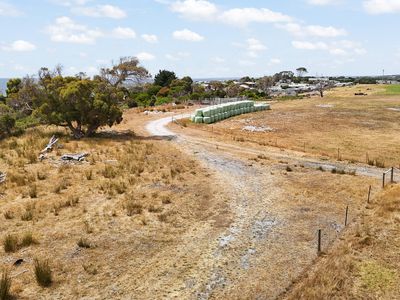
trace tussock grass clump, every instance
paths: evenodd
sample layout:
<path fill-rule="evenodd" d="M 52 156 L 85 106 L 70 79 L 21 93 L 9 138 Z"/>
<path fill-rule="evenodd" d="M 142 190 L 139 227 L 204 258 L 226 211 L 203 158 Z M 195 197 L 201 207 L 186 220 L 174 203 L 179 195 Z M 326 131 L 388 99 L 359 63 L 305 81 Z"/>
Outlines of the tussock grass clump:
<path fill-rule="evenodd" d="M 143 206 L 139 203 L 133 200 L 129 200 L 125 205 L 125 210 L 126 208 L 127 214 L 128 216 L 132 216 L 134 215 L 141 214 L 143 209 Z"/>
<path fill-rule="evenodd" d="M 37 179 L 41 181 L 46 180 L 47 178 L 47 174 L 39 171 L 37 173 Z"/>
<path fill-rule="evenodd" d="M 25 186 L 27 184 L 27 180 L 25 175 L 23 174 L 13 172 L 9 172 L 7 176 L 9 181 L 16 184 L 16 185 L 20 187 L 21 186 Z"/>
<path fill-rule="evenodd" d="M 82 237 L 78 240 L 77 245 L 81 248 L 90 248 L 92 247 L 89 241 L 86 239 Z"/>
<path fill-rule="evenodd" d="M 93 171 L 91 170 L 85 170 L 85 176 L 87 180 L 92 180 L 93 178 Z"/>
<path fill-rule="evenodd" d="M 33 164 L 37 162 L 38 160 L 37 154 L 34 151 L 30 150 L 31 151 L 26 151 L 24 155 L 28 161 L 29 164 Z"/>
<path fill-rule="evenodd" d="M 14 213 L 11 211 L 7 211 L 3 214 L 6 220 L 7 219 L 13 219 L 14 217 Z"/>
<path fill-rule="evenodd" d="M 118 175 L 118 171 L 115 167 L 108 165 L 107 164 L 101 172 L 104 178 L 110 179 L 114 179 Z"/>
<path fill-rule="evenodd" d="M 29 221 L 33 220 L 35 205 L 34 203 L 30 203 L 25 206 L 25 211 L 21 216 L 21 220 L 25 221 Z"/>
<path fill-rule="evenodd" d="M 0 281 L 0 300 L 8 300 L 12 298 L 10 293 L 11 283 L 11 279 L 7 270 L 3 270 L 2 275 Z"/>
<path fill-rule="evenodd" d="M 52 284 L 53 280 L 52 275 L 52 271 L 48 260 L 40 260 L 36 258 L 34 261 L 34 271 L 36 280 L 39 285 L 43 287 L 48 287 Z"/>
<path fill-rule="evenodd" d="M 151 205 L 148 207 L 148 211 L 152 213 L 158 213 L 162 212 L 163 208 L 161 207 L 157 207 L 153 205 Z"/>
<path fill-rule="evenodd" d="M 96 266 L 94 264 L 90 263 L 88 264 L 83 264 L 82 266 L 85 271 L 86 272 L 91 275 L 94 275 L 98 274 L 98 270 Z"/>
<path fill-rule="evenodd" d="M 31 186 L 30 184 L 29 190 L 29 194 L 30 198 L 37 198 L 38 194 L 37 193 L 37 188 L 36 184 L 32 184 Z"/>
<path fill-rule="evenodd" d="M 38 242 L 35 238 L 31 232 L 26 232 L 23 236 L 20 245 L 22 247 L 29 247 L 31 245 L 37 244 Z"/>
<path fill-rule="evenodd" d="M 79 202 L 80 198 L 77 196 L 71 196 L 73 195 L 69 196 L 65 204 L 65 206 L 76 207 Z"/>
<path fill-rule="evenodd" d="M 14 252 L 18 250 L 18 238 L 14 235 L 9 234 L 4 238 L 3 243 L 4 251 L 8 253 L 10 252 Z"/>
<path fill-rule="evenodd" d="M 172 202 L 169 197 L 163 197 L 162 200 L 162 204 L 167 204 L 165 205 L 170 204 L 172 203 Z"/>
<path fill-rule="evenodd" d="M 68 183 L 66 179 L 63 179 L 54 187 L 53 192 L 57 194 L 60 194 L 62 190 L 63 190 L 67 189 L 68 185 Z"/>

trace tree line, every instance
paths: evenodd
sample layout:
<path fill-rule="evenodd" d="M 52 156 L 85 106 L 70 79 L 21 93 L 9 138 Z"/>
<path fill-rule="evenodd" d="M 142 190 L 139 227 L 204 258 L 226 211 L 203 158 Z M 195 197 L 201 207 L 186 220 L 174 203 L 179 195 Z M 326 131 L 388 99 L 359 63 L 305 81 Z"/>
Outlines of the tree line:
<path fill-rule="evenodd" d="M 90 77 L 81 72 L 73 76 L 64 76 L 62 66 L 57 66 L 53 69 L 43 67 L 38 71 L 37 75 L 11 79 L 7 83 L 6 95 L 0 95 L 0 137 L 21 134 L 26 128 L 40 124 L 56 125 L 68 128 L 74 137 L 78 138 L 86 136 L 91 136 L 102 126 L 112 126 L 121 122 L 123 109 L 127 107 L 152 106 L 173 102 L 178 104 L 210 98 L 237 97 L 244 97 L 256 100 L 268 97 L 269 88 L 278 82 L 288 80 L 297 82 L 307 79 L 302 77 L 307 73 L 307 69 L 303 67 L 297 69 L 297 78 L 292 71 L 284 71 L 271 76 L 266 76 L 259 78 L 244 77 L 236 81 L 231 80 L 226 82 L 214 81 L 206 83 L 196 83 L 189 75 L 179 79 L 173 71 L 165 70 L 160 70 L 152 81 L 149 71 L 140 64 L 138 59 L 134 57 L 123 57 L 109 67 L 102 68 L 97 75 Z M 250 82 L 251 88 L 247 87 Z"/>
<path fill-rule="evenodd" d="M 27 127 L 39 124 L 49 124 L 69 128 L 74 137 L 92 136 L 100 126 L 112 126 L 122 121 L 122 107 L 129 92 L 126 86 L 128 82 L 142 83 L 146 79 L 150 77 L 149 73 L 144 67 L 140 66 L 139 61 L 134 57 L 124 57 L 110 67 L 101 69 L 98 75 L 91 78 L 84 73 L 79 73 L 74 76 L 63 76 L 62 67 L 58 66 L 52 70 L 45 68 L 41 68 L 36 77 L 27 76 L 22 79 L 12 79 L 7 82 L 6 95 L 0 97 L 0 137 L 20 133 Z"/>

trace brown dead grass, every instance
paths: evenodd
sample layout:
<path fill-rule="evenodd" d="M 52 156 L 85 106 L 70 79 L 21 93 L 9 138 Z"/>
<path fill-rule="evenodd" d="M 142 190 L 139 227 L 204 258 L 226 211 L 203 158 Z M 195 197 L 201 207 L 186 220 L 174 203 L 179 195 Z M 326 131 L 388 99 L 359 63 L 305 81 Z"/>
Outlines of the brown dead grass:
<path fill-rule="evenodd" d="M 218 213 L 218 203 L 209 202 L 213 192 L 207 172 L 192 160 L 186 158 L 167 141 L 143 141 L 130 136 L 86 139 L 79 141 L 72 140 L 62 131 L 55 132 L 60 136 L 59 149 L 55 149 L 44 162 L 40 162 L 34 159 L 55 131 L 51 129 L 39 128 L 30 130 L 20 138 L 12 138 L 0 141 L 0 170 L 8 174 L 6 183 L 0 186 L 0 223 L 1 241 L 5 241 L 7 249 L 0 248 L 0 271 L 4 267 L 11 267 L 16 258 L 24 258 L 22 267 L 13 267 L 10 272 L 13 277 L 12 294 L 22 299 L 51 299 L 58 298 L 71 299 L 97 295 L 99 290 L 108 289 L 110 294 L 111 277 L 124 271 L 127 263 L 139 269 L 146 263 L 148 257 L 152 256 L 167 244 L 171 247 L 179 242 L 182 235 L 204 219 Z M 36 284 L 33 275 L 35 257 L 51 262 L 53 284 L 47 289 L 42 289 Z M 60 154 L 73 152 L 90 152 L 87 163 L 64 164 L 59 161 Z M 97 247 L 82 247 L 82 240 L 88 241 Z M 10 241 L 10 237 L 15 237 L 16 242 Z M 21 270 L 31 270 L 19 274 Z M 121 284 L 129 284 L 129 280 Z"/>
<path fill-rule="evenodd" d="M 400 295 L 400 288 L 398 284 L 400 277 L 400 256 L 399 252 L 400 244 L 399 234 L 400 230 L 400 185 L 389 187 L 371 204 L 367 208 L 356 224 L 349 229 L 331 251 L 325 256 L 319 259 L 316 265 L 299 280 L 282 298 L 287 299 L 398 299 Z"/>
<path fill-rule="evenodd" d="M 250 142 L 256 145 L 284 148 L 307 153 L 318 156 L 328 157 L 332 159 L 374 164 L 380 167 L 399 166 L 400 162 L 400 134 L 400 124 L 398 120 L 400 116 L 400 112 L 391 110 L 388 108 L 400 108 L 400 96 L 380 96 L 379 94 L 383 88 L 379 86 L 364 86 L 335 89 L 328 93 L 325 98 L 314 98 L 303 100 L 295 100 L 273 103 L 272 111 L 268 111 L 238 116 L 212 125 L 197 125 L 189 123 L 184 125 L 197 129 L 212 132 L 215 137 L 238 142 Z M 261 133 L 242 131 L 243 127 L 248 125 L 263 127 L 271 127 L 274 131 Z M 354 92 L 359 90 L 369 92 L 369 96 L 354 96 Z M 326 104 L 332 105 L 331 109 L 317 106 Z"/>

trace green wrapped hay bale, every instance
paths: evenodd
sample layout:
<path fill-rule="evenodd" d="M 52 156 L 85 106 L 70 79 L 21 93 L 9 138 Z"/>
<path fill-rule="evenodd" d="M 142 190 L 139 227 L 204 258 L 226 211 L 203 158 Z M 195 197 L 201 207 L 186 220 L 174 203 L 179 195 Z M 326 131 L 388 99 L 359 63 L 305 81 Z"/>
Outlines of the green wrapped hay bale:
<path fill-rule="evenodd" d="M 206 117 L 210 117 L 211 116 L 211 112 L 210 109 L 204 109 L 203 112 L 203 116 Z"/>
<path fill-rule="evenodd" d="M 204 117 L 203 120 L 203 122 L 207 124 L 211 124 L 212 122 L 211 121 L 211 117 Z"/>
<path fill-rule="evenodd" d="M 203 117 L 197 117 L 199 116 L 195 117 L 195 123 L 203 123 Z"/>
<path fill-rule="evenodd" d="M 201 109 L 197 109 L 195 112 L 195 116 L 198 117 L 203 117 L 203 110 Z"/>
<path fill-rule="evenodd" d="M 211 123 L 215 123 L 215 116 L 211 116 Z"/>

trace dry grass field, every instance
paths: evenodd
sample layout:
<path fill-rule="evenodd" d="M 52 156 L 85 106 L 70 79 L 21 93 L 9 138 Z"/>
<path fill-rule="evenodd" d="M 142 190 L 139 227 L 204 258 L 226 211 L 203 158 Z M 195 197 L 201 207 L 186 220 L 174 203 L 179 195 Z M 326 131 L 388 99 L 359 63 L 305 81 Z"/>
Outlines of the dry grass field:
<path fill-rule="evenodd" d="M 313 98 L 301 100 L 295 100 L 272 103 L 272 110 L 248 115 L 244 115 L 229 119 L 211 126 L 187 124 L 189 126 L 213 132 L 215 136 L 230 140 L 253 142 L 257 145 L 269 145 L 303 152 L 317 156 L 323 156 L 335 159 L 366 163 L 387 167 L 400 165 L 400 121 L 400 95 L 384 95 L 386 86 L 376 86 L 362 85 L 352 87 L 340 88 L 327 92 L 324 98 Z M 251 132 L 242 130 L 246 125 L 268 130 L 264 132 Z M 368 96 L 354 96 L 358 92 L 366 93 Z"/>
<path fill-rule="evenodd" d="M 216 199 L 219 193 L 214 193 L 207 172 L 192 160 L 184 158 L 177 149 L 163 141 L 142 141 L 129 134 L 76 141 L 72 140 L 61 132 L 59 146 L 48 159 L 41 162 L 36 159 L 53 133 L 47 129 L 39 128 L 31 130 L 21 137 L 7 139 L 0 142 L 0 170 L 7 173 L 7 181 L 0 186 L 0 230 L 1 234 L 0 269 L 8 269 L 12 280 L 11 293 L 21 299 L 81 299 L 85 297 L 116 298 L 131 294 L 133 289 L 138 288 L 135 283 L 144 285 L 145 279 L 134 277 L 116 282 L 127 270 L 139 272 L 150 258 L 164 252 L 165 260 L 173 256 L 184 235 L 194 227 L 200 227 L 201 220 L 220 213 L 217 205 L 221 202 L 211 202 L 211 194 Z M 42 288 L 35 282 L 34 267 L 35 259 L 49 263 L 53 282 L 49 288 Z M 90 152 L 87 162 L 79 163 L 61 163 L 59 158 L 62 153 Z M 20 259 L 24 260 L 14 265 Z"/>
<path fill-rule="evenodd" d="M 329 252 L 326 256 L 322 256 L 313 268 L 302 277 L 287 294 L 283 295 L 281 299 L 398 299 L 400 292 L 399 282 L 400 278 L 400 241 L 399 237 L 400 219 L 400 187 L 396 185 L 387 188 L 373 203 L 369 205 L 354 225 L 350 228 L 336 245 Z"/>
<path fill-rule="evenodd" d="M 386 163 L 396 160 L 394 116 L 400 112 L 381 109 L 399 105 L 395 96 L 382 96 L 383 90 L 375 90 L 376 96 L 329 96 L 325 99 L 312 99 L 274 103 L 273 110 L 232 118 L 212 126 L 172 125 L 173 130 L 183 134 L 180 142 L 169 141 L 147 135 L 144 125 L 152 120 L 172 116 L 173 112 L 149 114 L 136 110 L 125 111 L 123 124 L 92 139 L 73 140 L 62 130 L 50 127 L 32 129 L 22 136 L 0 140 L 0 171 L 7 173 L 7 181 L 0 186 L 0 270 L 6 270 L 11 282 L 11 294 L 18 299 L 270 299 L 278 297 L 293 299 L 350 298 L 393 299 L 399 292 L 396 282 L 399 274 L 397 237 L 399 218 L 398 197 L 400 189 L 390 186 L 381 193 L 379 179 L 342 172 L 332 172 L 268 154 L 265 145 L 278 143 L 278 147 L 298 150 L 296 142 L 302 131 L 306 140 L 315 142 L 315 148 L 306 148 L 306 152 L 318 156 L 332 156 L 335 160 L 334 144 L 354 136 L 355 145 L 369 146 L 370 157 Z M 360 123 L 367 118 L 376 125 L 368 130 L 368 134 L 380 138 L 385 130 L 392 140 L 375 145 L 385 150 L 382 156 L 363 140 L 367 135 Z M 59 144 L 46 160 L 38 162 L 38 155 L 54 132 L 61 138 Z M 63 153 L 90 152 L 86 161 L 78 163 L 62 163 L 59 158 Z M 272 126 L 275 131 L 262 133 L 242 132 L 242 126 Z M 323 255 L 316 255 L 316 229 L 323 229 Z M 341 158 L 356 160 L 356 151 L 344 142 Z M 366 197 L 369 184 L 373 187 L 373 203 L 366 205 Z M 348 229 L 343 226 L 346 206 L 350 208 Z M 194 107 L 175 111 L 178 115 L 191 111 Z M 319 140 L 319 133 L 327 139 L 323 142 Z M 4 283 L 4 278 L 0 283 L 0 297 Z M 332 107 L 317 107 L 329 103 Z M 339 137 L 341 121 L 343 134 Z"/>

